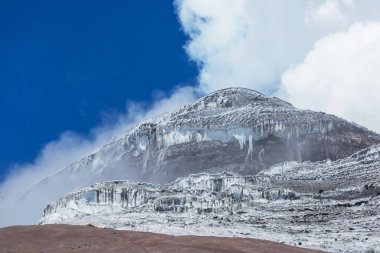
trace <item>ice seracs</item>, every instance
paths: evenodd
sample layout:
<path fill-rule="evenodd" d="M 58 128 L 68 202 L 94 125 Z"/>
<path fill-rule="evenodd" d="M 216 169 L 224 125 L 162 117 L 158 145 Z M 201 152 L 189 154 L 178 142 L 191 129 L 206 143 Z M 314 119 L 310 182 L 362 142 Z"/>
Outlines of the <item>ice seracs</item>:
<path fill-rule="evenodd" d="M 44 206 L 49 202 L 78 187 L 83 187 L 99 182 L 111 180 L 122 180 L 144 181 L 157 184 L 171 182 L 177 178 L 199 173 L 220 173 L 224 171 L 231 171 L 240 175 L 254 175 L 275 164 L 288 161 L 319 161 L 327 159 L 334 160 L 344 158 L 360 150 L 380 142 L 380 136 L 366 129 L 334 116 L 323 113 L 297 109 L 290 104 L 277 98 L 268 97 L 256 91 L 240 88 L 230 88 L 214 92 L 194 102 L 160 116 L 146 120 L 129 131 L 122 138 L 112 141 L 81 160 L 70 165 L 30 189 L 26 195 L 28 199 L 32 199 L 34 205 Z M 48 197 L 39 193 L 48 187 L 53 194 Z"/>
<path fill-rule="evenodd" d="M 168 182 L 180 176 L 186 176 L 193 173 L 208 172 L 221 172 L 227 170 L 231 170 L 241 174 L 254 174 L 279 162 L 292 161 L 318 161 L 328 159 L 334 160 L 345 157 L 372 145 L 380 143 L 380 136 L 366 129 L 331 115 L 323 113 L 297 109 L 290 104 L 277 98 L 272 98 L 252 90 L 241 88 L 230 88 L 211 93 L 195 102 L 158 117 L 146 120 L 134 128 L 119 140 L 113 141 L 89 156 L 63 169 L 63 174 L 68 174 L 74 167 L 83 171 L 87 178 L 93 177 L 100 171 L 104 180 L 118 179 L 122 176 L 127 179 L 142 180 L 157 183 Z M 115 170 L 118 170 L 118 177 L 114 177 Z"/>
<path fill-rule="evenodd" d="M 335 252 L 377 252 L 380 248 L 380 146 L 376 145 L 358 152 L 347 158 L 334 161 L 310 162 L 288 162 L 275 165 L 261 172 L 257 175 L 245 176 L 230 172 L 214 174 L 204 173 L 176 179 L 171 183 L 164 185 L 157 185 L 127 181 L 116 181 L 101 183 L 75 191 L 48 205 L 40 222 L 44 224 L 54 223 L 85 224 L 89 223 L 104 227 L 165 233 L 177 235 L 182 234 L 230 236 L 242 236 L 273 240 L 290 244 L 297 244 L 301 242 L 303 246 Z"/>

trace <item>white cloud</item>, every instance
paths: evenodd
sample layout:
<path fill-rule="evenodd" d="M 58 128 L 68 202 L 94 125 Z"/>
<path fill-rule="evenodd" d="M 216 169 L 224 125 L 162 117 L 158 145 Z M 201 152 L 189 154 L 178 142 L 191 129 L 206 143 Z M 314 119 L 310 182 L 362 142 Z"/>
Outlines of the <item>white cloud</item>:
<path fill-rule="evenodd" d="M 182 25 L 185 32 L 190 38 L 186 48 L 190 58 L 199 64 L 201 71 L 199 79 L 202 88 L 206 91 L 211 91 L 230 86 L 242 86 L 257 89 L 264 92 L 274 91 L 282 73 L 287 69 L 289 65 L 298 63 L 311 48 L 314 41 L 322 36 L 334 31 L 343 24 L 332 24 L 337 13 L 344 19 L 341 8 L 346 5 L 339 1 L 285 1 L 281 0 L 265 1 L 239 0 L 176 0 L 175 5 Z M 314 14 L 312 25 L 305 21 L 305 16 Z M 331 18 L 330 22 L 321 22 L 326 20 Z M 317 21 L 322 23 L 316 25 Z"/>
<path fill-rule="evenodd" d="M 288 92 L 290 101 L 301 107 L 324 111 L 345 117 L 365 126 L 379 131 L 380 120 L 376 117 L 369 118 L 372 107 L 379 106 L 369 93 L 376 91 L 375 84 L 379 79 L 373 67 L 378 58 L 376 45 L 369 46 L 364 50 L 358 49 L 365 45 L 364 41 L 373 39 L 375 43 L 376 30 L 362 25 L 363 34 L 356 31 L 360 25 L 356 25 L 348 31 L 346 39 L 341 38 L 353 23 L 363 21 L 380 21 L 380 1 L 368 0 L 292 0 L 288 1 L 278 0 L 267 1 L 249 0 L 176 0 L 175 5 L 184 31 L 190 38 L 185 47 L 191 60 L 198 63 L 200 69 L 199 84 L 206 92 L 232 86 L 241 86 L 258 90 L 268 95 L 279 94 L 279 90 Z M 337 102 L 345 99 L 353 99 L 349 108 L 347 103 Z M 359 87 L 365 87 L 370 90 L 368 94 Z M 354 94 L 361 94 L 362 96 L 354 99 Z M 315 94 L 319 94 L 318 101 L 315 101 Z M 354 38 L 355 34 L 366 38 Z M 281 80 L 285 82 L 282 88 Z M 328 88 L 334 91 L 327 92 Z"/>
<path fill-rule="evenodd" d="M 306 24 L 314 24 L 312 23 L 319 24 L 339 24 L 344 23 L 346 22 L 346 18 L 341 8 L 346 6 L 340 6 L 343 5 L 347 5 L 351 6 L 354 2 L 341 1 L 343 2 L 336 0 L 326 0 L 326 1 L 315 7 L 306 12 L 305 16 L 305 20 Z"/>
<path fill-rule="evenodd" d="M 193 101 L 199 96 L 197 88 L 189 87 L 175 88 L 169 96 L 164 94 L 154 97 L 154 101 L 150 106 L 141 103 L 131 102 L 127 103 L 127 112 L 123 115 L 114 116 L 113 124 L 108 122 L 92 130 L 88 137 L 78 135 L 71 132 L 66 132 L 62 134 L 60 138 L 47 144 L 33 163 L 14 166 L 12 169 L 13 173 L 0 185 L 0 227 L 3 226 L 17 224 L 27 224 L 36 223 L 41 216 L 44 209 L 49 202 L 56 199 L 56 193 L 51 191 L 47 185 L 42 192 L 30 194 L 24 196 L 28 189 L 42 180 L 47 177 L 53 175 L 66 166 L 89 154 L 98 148 L 110 141 L 111 138 L 117 138 L 127 133 L 127 130 L 134 126 L 142 120 L 156 116 Z M 61 186 L 63 191 L 69 192 L 74 189 L 62 182 Z"/>
<path fill-rule="evenodd" d="M 363 123 L 371 129 L 380 132 L 380 115 L 377 110 L 380 106 L 379 96 L 380 92 L 380 22 L 361 22 L 353 24 L 347 31 L 333 34 L 322 39 L 316 42 L 312 51 L 308 53 L 303 62 L 291 68 L 283 74 L 283 88 L 286 93 L 289 100 L 297 106 L 310 109 L 330 112 L 342 117 L 359 123 Z"/>

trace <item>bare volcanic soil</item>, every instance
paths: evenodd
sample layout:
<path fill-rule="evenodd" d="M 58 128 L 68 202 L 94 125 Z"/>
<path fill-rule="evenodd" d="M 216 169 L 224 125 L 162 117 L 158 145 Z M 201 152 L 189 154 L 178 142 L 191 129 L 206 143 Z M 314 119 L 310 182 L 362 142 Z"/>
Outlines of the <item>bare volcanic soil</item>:
<path fill-rule="evenodd" d="M 176 252 L 180 253 L 191 252 L 227 252 L 229 253 L 236 252 L 284 253 L 289 252 L 296 253 L 321 252 L 312 250 L 285 245 L 268 241 L 243 238 L 206 237 L 202 236 L 172 236 L 160 234 L 141 232 L 115 230 L 98 228 L 90 225 L 86 226 L 58 225 L 42 225 L 38 226 L 18 226 L 8 227 L 0 229 L 0 253 L 23 252 L 23 253 L 30 252 L 53 252 L 57 253 L 62 252 L 128 252 L 132 253 L 147 252 Z"/>

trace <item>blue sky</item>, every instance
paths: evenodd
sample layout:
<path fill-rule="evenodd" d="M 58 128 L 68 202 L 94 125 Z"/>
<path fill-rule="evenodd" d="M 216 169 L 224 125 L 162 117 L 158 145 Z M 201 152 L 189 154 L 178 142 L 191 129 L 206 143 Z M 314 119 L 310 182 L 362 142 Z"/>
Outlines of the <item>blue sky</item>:
<path fill-rule="evenodd" d="M 183 47 L 187 39 L 175 14 L 175 10 L 171 1 L 144 0 L 111 1 L 77 0 L 73 1 L 61 0 L 32 1 L 4 0 L 0 3 L 0 110 L 1 117 L 0 130 L 0 181 L 4 179 L 10 164 L 32 162 L 45 143 L 57 138 L 64 131 L 69 130 L 85 135 L 95 126 L 101 124 L 103 114 L 121 113 L 125 111 L 126 101 L 130 100 L 150 103 L 154 92 L 158 90 L 169 92 L 174 86 L 194 83 L 197 75 L 196 66 L 188 58 Z"/>

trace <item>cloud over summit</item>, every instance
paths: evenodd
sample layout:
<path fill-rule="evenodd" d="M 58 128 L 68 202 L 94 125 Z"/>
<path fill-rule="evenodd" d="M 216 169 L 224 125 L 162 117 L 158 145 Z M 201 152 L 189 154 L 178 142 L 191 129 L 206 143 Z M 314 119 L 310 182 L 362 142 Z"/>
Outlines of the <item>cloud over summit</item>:
<path fill-rule="evenodd" d="M 318 40 L 314 45 L 313 49 L 307 54 L 303 62 L 291 67 L 283 74 L 282 81 L 282 88 L 285 92 L 285 96 L 297 106 L 315 110 L 331 112 L 339 116 L 366 126 L 371 129 L 380 132 L 380 117 L 378 110 L 380 103 L 378 97 L 380 93 L 380 22 L 356 22 L 347 31 L 335 33 Z"/>
<path fill-rule="evenodd" d="M 273 1 L 229 0 L 210 1 L 196 0 L 176 0 L 175 4 L 179 18 L 185 32 L 190 38 L 185 47 L 190 58 L 197 63 L 200 69 L 199 84 L 207 92 L 231 86 L 240 86 L 258 90 L 268 95 L 277 95 L 302 108 L 324 111 L 346 118 L 380 133 L 380 118 L 376 116 L 376 107 L 380 106 L 373 96 L 379 91 L 378 48 L 380 43 L 377 39 L 377 23 L 380 19 L 380 2 L 369 0 L 316 0 Z"/>

